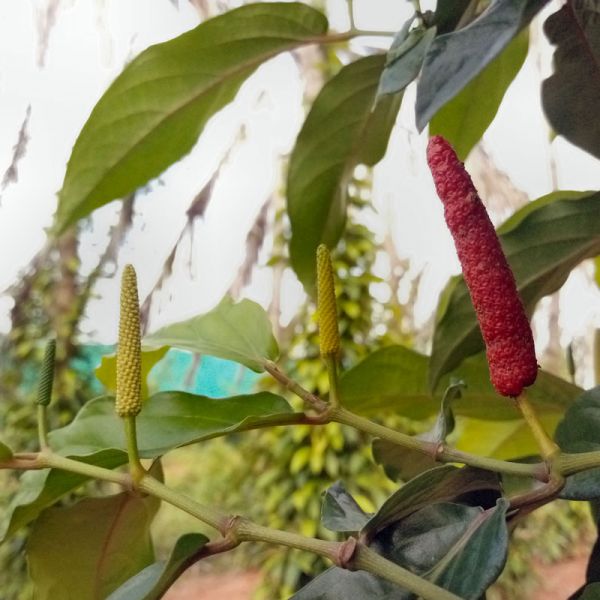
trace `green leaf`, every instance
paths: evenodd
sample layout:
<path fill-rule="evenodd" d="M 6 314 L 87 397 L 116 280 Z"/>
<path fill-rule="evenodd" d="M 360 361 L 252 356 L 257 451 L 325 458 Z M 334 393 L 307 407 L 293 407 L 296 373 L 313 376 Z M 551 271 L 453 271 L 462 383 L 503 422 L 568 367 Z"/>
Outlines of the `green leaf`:
<path fill-rule="evenodd" d="M 600 600 L 600 583 L 596 582 L 589 585 L 584 588 L 583 593 L 579 598 L 579 600 Z"/>
<path fill-rule="evenodd" d="M 579 1 L 565 3 L 559 11 L 549 16 L 544 25 L 544 30 L 550 42 L 556 46 L 554 57 L 554 73 L 542 83 L 542 102 L 545 113 L 553 129 L 572 143 L 582 148 L 597 158 L 600 158 L 600 120 L 589 113 L 591 107 L 600 105 L 600 6 L 597 2 Z"/>
<path fill-rule="evenodd" d="M 528 49 L 528 33 L 525 29 L 511 41 L 508 46 L 452 99 L 439 109 L 431 120 L 429 127 L 429 136 L 441 135 L 450 142 L 460 159 L 464 161 L 472 149 L 480 139 L 494 118 L 506 91 L 520 69 L 527 55 Z"/>
<path fill-rule="evenodd" d="M 417 89 L 416 114 L 417 126 L 420 132 L 437 111 L 457 94 L 485 68 L 511 41 L 534 14 L 545 4 L 545 0 L 495 0 L 486 11 L 467 27 L 438 37 L 433 41 L 426 55 Z"/>
<path fill-rule="evenodd" d="M 436 34 L 436 27 L 426 29 L 421 27 L 408 31 L 402 30 L 396 36 L 388 52 L 385 67 L 381 76 L 377 93 L 378 98 L 384 95 L 402 92 L 418 75 L 425 55 Z"/>
<path fill-rule="evenodd" d="M 252 3 L 206 21 L 194 29 L 170 41 L 150 47 L 128 64 L 96 105 L 75 143 L 59 197 L 56 228 L 59 233 L 95 209 L 114 199 L 126 196 L 153 178 L 190 151 L 210 118 L 232 100 L 242 84 L 263 62 L 276 55 L 310 42 L 327 31 L 328 24 L 324 15 L 303 3 Z"/>
<path fill-rule="evenodd" d="M 149 393 L 147 379 L 150 372 L 155 365 L 164 357 L 168 350 L 168 347 L 163 347 L 156 350 L 143 350 L 141 357 L 141 366 L 142 380 L 141 391 L 142 399 L 147 400 Z M 98 380 L 104 385 L 108 392 L 112 393 L 116 393 L 116 354 L 107 355 L 102 357 L 100 365 L 96 368 L 95 373 Z"/>
<path fill-rule="evenodd" d="M 273 334 L 268 316 L 261 306 L 247 299 L 234 303 L 232 299 L 226 296 L 214 309 L 202 315 L 164 327 L 144 338 L 143 344 L 155 347 L 168 346 L 235 361 L 244 365 L 255 371 L 260 372 L 264 370 L 264 362 L 268 359 L 273 360 L 277 358 L 279 350 Z"/>
<path fill-rule="evenodd" d="M 481 354 L 468 358 L 456 369 L 442 378 L 435 391 L 430 392 L 427 380 L 428 357 L 401 346 L 391 346 L 374 352 L 361 362 L 343 374 L 340 381 L 340 394 L 347 409 L 368 416 L 392 413 L 418 420 L 435 415 L 440 405 L 441 392 L 453 379 L 464 381 L 466 388 L 462 390 L 461 397 L 451 401 L 454 414 L 487 420 L 513 420 L 519 418 L 519 413 L 511 402 L 498 394 L 491 385 L 485 355 Z M 560 378 L 540 370 L 536 382 L 528 391 L 529 400 L 543 414 L 553 414 L 561 416 L 581 392 L 580 388 Z"/>
<path fill-rule="evenodd" d="M 0 461 L 8 460 L 12 458 L 13 454 L 12 450 L 6 445 L 2 442 L 0 442 Z"/>
<path fill-rule="evenodd" d="M 478 600 L 492 582 L 496 580 L 502 571 L 506 562 L 508 546 L 508 532 L 506 524 L 506 515 L 510 502 L 500 497 L 495 508 L 480 512 L 471 522 L 461 537 L 446 550 L 444 556 L 429 574 L 429 578 L 437 584 L 467 600 Z M 429 545 L 437 543 L 435 534 L 431 535 L 431 519 L 424 519 L 425 532 L 433 537 Z M 465 578 L 465 572 L 470 575 Z"/>
<path fill-rule="evenodd" d="M 355 61 L 345 66 L 324 86 L 315 100 L 298 136 L 290 161 L 287 184 L 287 207 L 291 225 L 290 260 L 294 270 L 305 287 L 310 290 L 314 287 L 316 249 L 321 242 L 333 248 L 344 230 L 346 215 L 347 182 L 356 164 L 374 165 L 383 157 L 401 100 L 397 97 L 384 98 L 374 106 L 377 88 L 385 59 L 384 55 L 373 55 Z"/>
<path fill-rule="evenodd" d="M 321 518 L 322 525 L 331 531 L 342 532 L 355 532 L 362 529 L 369 519 L 369 517 L 360 507 L 353 498 L 346 490 L 340 482 L 336 482 L 326 490 L 323 500 Z"/>
<path fill-rule="evenodd" d="M 576 453 L 595 451 L 600 451 L 600 386 L 583 393 L 569 409 L 566 413 L 563 420 L 556 429 L 555 439 L 563 452 Z M 600 468 L 593 468 L 567 477 L 566 484 L 561 493 L 561 497 L 577 500 L 589 500 L 600 498 Z"/>
<path fill-rule="evenodd" d="M 49 508 L 41 514 L 34 524 L 27 547 L 29 570 L 35 586 L 37 600 L 94 600 L 105 598 L 125 581 L 155 560 L 149 527 L 160 503 L 157 499 L 127 492 L 104 498 L 87 498 L 68 508 Z"/>
<path fill-rule="evenodd" d="M 405 481 L 411 479 L 424 471 L 434 468 L 439 464 L 432 456 L 407 448 L 402 448 L 397 445 L 382 439 L 375 439 L 372 444 L 373 459 L 383 466 L 386 473 L 390 479 Z M 436 442 L 443 442 L 454 429 L 455 425 L 454 413 L 450 403 L 461 397 L 465 385 L 463 381 L 453 382 L 445 391 L 438 416 L 432 429 L 416 436 L 419 439 Z"/>
<path fill-rule="evenodd" d="M 289 404 L 280 396 L 267 392 L 217 399 L 181 392 L 161 392 L 150 397 L 136 420 L 139 450 L 143 457 L 152 458 L 161 455 L 174 448 L 234 432 L 290 422 L 295 416 Z M 102 449 L 110 448 L 126 450 L 124 430 L 121 421 L 115 413 L 113 397 L 103 396 L 95 399 L 85 404 L 72 423 L 51 433 L 50 440 L 52 447 L 73 453 L 86 454 Z"/>
<path fill-rule="evenodd" d="M 501 243 L 514 274 L 520 294 L 527 312 L 531 315 L 536 304 L 543 296 L 553 293 L 561 287 L 571 271 L 584 259 L 594 257 L 600 253 L 600 191 L 582 197 L 580 193 L 571 193 L 562 191 L 539 199 L 520 210 L 498 230 Z M 429 377 L 430 385 L 435 388 L 441 376 L 458 366 L 465 358 L 482 350 L 484 346 L 479 327 L 467 288 L 462 279 L 453 288 L 444 311 L 440 311 L 434 335 Z"/>
<path fill-rule="evenodd" d="M 465 11 L 472 0 L 438 0 L 434 14 L 434 24 L 437 26 L 439 35 L 444 34 L 454 30 L 458 24 Z"/>
<path fill-rule="evenodd" d="M 442 502 L 426 506 L 383 530 L 372 543 L 371 547 L 390 560 L 468 600 L 479 600 L 489 585 L 499 576 L 506 559 L 508 540 L 506 522 L 507 500 L 499 499 L 496 506 L 485 511 L 480 508 Z M 293 600 L 337 600 L 342 597 L 360 600 L 414 600 L 414 595 L 365 571 L 351 572 L 335 567 L 326 571 L 293 596 Z"/>
<path fill-rule="evenodd" d="M 106 599 L 108 600 L 160 600 L 184 570 L 190 566 L 190 562 L 209 540 L 206 536 L 196 533 L 190 533 L 182 536 L 178 539 L 167 561 L 156 562 L 150 565 L 125 582 Z"/>
<path fill-rule="evenodd" d="M 27 471 L 20 477 L 18 490 L 3 515 L 3 519 L 0 529 L 0 542 L 11 536 L 19 529 L 37 518 L 44 509 L 52 505 L 67 493 L 75 489 L 89 479 L 87 477 L 66 471 L 45 469 L 37 471 Z M 127 462 L 127 456 L 125 452 L 117 450 L 105 450 L 85 456 L 67 456 L 85 463 L 112 469 Z"/>
<path fill-rule="evenodd" d="M 175 447 L 234 432 L 293 421 L 295 416 L 285 400 L 268 392 L 222 399 L 215 399 L 178 392 L 165 392 L 150 396 L 137 420 L 139 441 L 143 456 L 153 458 Z M 126 463 L 124 428 L 114 410 L 114 398 L 100 397 L 85 404 L 71 424 L 50 433 L 50 442 L 55 451 L 79 461 L 111 469 Z M 43 509 L 53 504 L 63 496 L 87 481 L 87 477 L 69 472 L 54 470 L 28 471 L 21 476 L 19 489 L 5 514 L 0 531 L 0 541 L 13 534 L 16 530 L 35 519 Z"/>
<path fill-rule="evenodd" d="M 447 464 L 424 472 L 408 482 L 386 500 L 377 513 L 371 517 L 360 533 L 371 538 L 391 524 L 400 521 L 422 508 L 431 504 L 453 500 L 469 492 L 481 490 L 500 490 L 499 478 L 496 474 L 482 470 L 468 467 L 458 468 Z"/>

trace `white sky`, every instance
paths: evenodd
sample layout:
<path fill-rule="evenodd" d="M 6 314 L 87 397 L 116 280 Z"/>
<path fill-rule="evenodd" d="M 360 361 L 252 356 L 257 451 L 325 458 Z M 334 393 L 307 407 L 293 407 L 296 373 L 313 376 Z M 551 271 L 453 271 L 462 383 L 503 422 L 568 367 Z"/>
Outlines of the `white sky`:
<path fill-rule="evenodd" d="M 0 174 L 8 165 L 28 103 L 32 105 L 27 154 L 19 164 L 19 181 L 6 189 L 0 201 L 0 331 L 8 331 L 10 301 L 1 291 L 13 283 L 45 241 L 44 228 L 50 225 L 71 148 L 92 107 L 127 60 L 151 44 L 167 40 L 197 25 L 197 12 L 184 0 L 177 9 L 167 0 L 61 0 L 55 26 L 51 31 L 44 69 L 35 64 L 40 40 L 36 24 L 48 0 L 1 0 L 0 5 Z M 290 152 L 303 118 L 303 83 L 297 66 L 290 55 L 282 55 L 263 65 L 243 87 L 235 102 L 212 120 L 191 154 L 170 168 L 138 203 L 135 225 L 121 253 L 119 268 L 131 261 L 138 270 L 141 297 L 152 287 L 185 221 L 185 211 L 232 143 L 242 123 L 245 127 L 246 139 L 235 147 L 219 179 L 204 219 L 196 225 L 193 248 L 183 243 L 171 281 L 153 304 L 152 328 L 203 312 L 215 305 L 229 287 L 244 256 L 246 234 L 265 200 L 280 182 L 280 156 Z M 371 223 L 380 235 L 390 226 L 400 253 L 411 258 L 414 271 L 425 269 L 418 318 L 425 320 L 448 276 L 459 268 L 425 162 L 426 133 L 418 136 L 414 126 L 414 85 L 407 91 L 387 155 L 374 171 L 374 204 L 378 213 Z M 534 60 L 529 59 L 506 95 L 499 114 L 483 139 L 497 166 L 534 199 L 553 190 L 548 164 L 550 150 L 557 158 L 559 189 L 600 189 L 599 162 L 558 137 L 550 146 L 539 98 L 540 74 Z M 561 320 L 570 336 L 585 335 L 592 323 L 600 325 L 599 293 L 581 283 L 586 279 L 580 273 L 569 282 L 574 291 L 563 295 L 568 308 L 578 301 L 577 310 L 565 310 Z M 100 282 L 85 325 L 90 339 L 110 343 L 116 339 L 118 277 Z M 399 29 L 412 10 L 408 0 L 355 0 L 356 25 L 364 29 Z M 94 213 L 93 228 L 85 235 L 82 252 L 85 269 L 93 266 L 92 259 L 102 248 L 119 207 L 114 203 Z M 246 295 L 266 304 L 270 296 L 270 274 L 268 268 L 258 268 Z M 331 27 L 340 30 L 347 28 L 346 0 L 327 1 Z M 289 312 L 303 299 L 300 285 L 288 274 L 284 297 Z M 546 76 L 550 63 L 550 49 L 541 38 L 542 68 Z M 373 45 L 383 43 L 382 38 L 361 41 Z M 542 38 L 538 18 L 535 35 Z M 421 2 L 426 9 L 432 2 Z"/>

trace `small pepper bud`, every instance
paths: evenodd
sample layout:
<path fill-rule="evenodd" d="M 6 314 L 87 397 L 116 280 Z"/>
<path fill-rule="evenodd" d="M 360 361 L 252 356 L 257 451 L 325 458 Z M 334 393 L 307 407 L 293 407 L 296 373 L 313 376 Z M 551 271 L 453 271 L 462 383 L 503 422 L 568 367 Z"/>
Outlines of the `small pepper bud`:
<path fill-rule="evenodd" d="M 468 173 L 448 142 L 440 136 L 435 136 L 430 139 L 427 150 L 427 157 L 439 197 L 443 202 L 445 220 L 453 237 L 463 273 L 479 323 L 485 344 L 491 380 L 496 390 L 502 395 L 514 397 L 520 395 L 524 387 L 531 385 L 536 379 L 538 367 L 531 328 L 518 292 L 513 274 L 507 261 L 492 223 Z"/>
<path fill-rule="evenodd" d="M 122 275 L 120 303 L 119 335 L 117 353 L 117 377 L 116 412 L 122 418 L 137 415 L 141 409 L 141 345 L 139 305 L 136 274 L 132 265 L 126 265 Z"/>
<path fill-rule="evenodd" d="M 333 270 L 329 250 L 324 244 L 320 244 L 317 250 L 317 295 L 318 321 L 320 337 L 320 352 L 322 357 L 334 355 L 338 355 L 340 348 L 340 342 L 337 318 L 337 310 L 334 283 Z"/>
<path fill-rule="evenodd" d="M 52 339 L 47 342 L 41 370 L 38 388 L 37 401 L 37 405 L 48 406 L 51 400 L 54 379 L 55 363 L 56 341 Z"/>

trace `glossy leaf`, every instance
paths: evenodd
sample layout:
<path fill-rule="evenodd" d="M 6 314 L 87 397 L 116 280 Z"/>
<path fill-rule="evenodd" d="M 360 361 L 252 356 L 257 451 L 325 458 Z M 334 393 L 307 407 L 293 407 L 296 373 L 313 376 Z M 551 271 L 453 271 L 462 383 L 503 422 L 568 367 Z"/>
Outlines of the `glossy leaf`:
<path fill-rule="evenodd" d="M 581 193 L 560 191 L 541 198 L 525 206 L 498 229 L 502 246 L 513 271 L 522 300 L 528 313 L 532 313 L 538 300 L 560 288 L 567 278 L 571 270 L 583 260 L 597 255 L 600 251 L 600 192 L 591 193 L 582 197 Z M 435 387 L 442 376 L 458 366 L 465 358 L 481 351 L 484 345 L 467 288 L 462 278 L 458 283 L 454 283 L 449 298 L 445 299 L 445 310 L 439 312 L 434 336 L 429 376 L 430 386 Z"/>
<path fill-rule="evenodd" d="M 347 181 L 356 164 L 374 165 L 383 157 L 399 106 L 400 99 L 392 97 L 383 99 L 375 105 L 376 91 L 385 60 L 384 55 L 373 55 L 349 63 L 325 84 L 313 104 L 299 134 L 290 159 L 287 184 L 287 208 L 292 230 L 290 253 L 292 267 L 305 287 L 310 290 L 314 287 L 316 249 L 321 242 L 332 248 L 338 241 L 345 227 L 346 213 Z"/>
<path fill-rule="evenodd" d="M 442 502 L 426 506 L 382 531 L 372 543 L 372 547 L 387 558 L 468 600 L 479 600 L 487 587 L 498 577 L 506 560 L 508 537 L 505 519 L 508 503 L 501 498 L 495 507 L 484 511 L 480 508 Z M 326 571 L 293 596 L 294 600 L 337 600 L 342 597 L 363 600 L 413 600 L 414 596 L 405 590 L 371 574 L 363 571 L 351 572 L 335 567 Z"/>
<path fill-rule="evenodd" d="M 378 97 L 389 94 L 396 94 L 403 91 L 418 75 L 425 55 L 436 34 L 436 27 L 425 29 L 421 27 L 408 31 L 402 30 L 395 38 L 388 52 L 385 67 L 382 73 L 377 93 Z"/>
<path fill-rule="evenodd" d="M 154 498 L 125 492 L 114 496 L 102 498 L 87 498 L 70 507 L 62 508 L 49 508 L 36 520 L 30 536 L 27 549 L 29 568 L 36 590 L 35 597 L 39 600 L 95 600 L 105 598 L 125 581 L 155 560 L 150 535 L 150 524 L 160 502 Z"/>
<path fill-rule="evenodd" d="M 268 316 L 261 306 L 247 299 L 234 303 L 230 297 L 225 297 L 213 310 L 196 317 L 164 327 L 144 338 L 143 344 L 154 347 L 169 346 L 201 354 L 205 354 L 238 362 L 257 372 L 264 370 L 263 364 L 266 359 L 275 359 L 278 355 L 278 346 L 273 334 Z"/>
<path fill-rule="evenodd" d="M 481 490 L 493 490 L 498 491 L 500 488 L 498 476 L 490 472 L 468 467 L 458 468 L 448 465 L 444 465 L 424 472 L 408 482 L 386 500 L 377 513 L 369 519 L 361 533 L 371 539 L 379 532 L 391 524 L 402 520 L 422 508 L 431 504 L 453 500 L 469 492 Z"/>
<path fill-rule="evenodd" d="M 521 457 L 539 455 L 539 447 L 536 443 L 530 429 L 522 418 L 508 421 L 490 421 L 479 419 L 463 418 L 460 422 L 458 438 L 454 445 L 460 450 L 475 454 L 497 458 L 502 460 L 515 459 Z M 563 417 L 562 413 L 540 411 L 539 418 L 549 435 L 553 435 L 559 422 Z"/>
<path fill-rule="evenodd" d="M 510 44 L 451 100 L 444 105 L 432 118 L 429 125 L 429 136 L 441 135 L 450 142 L 460 159 L 464 161 L 492 122 L 508 87 L 519 71 L 527 55 L 528 49 L 528 32 L 525 30 L 515 37 Z"/>
<path fill-rule="evenodd" d="M 598 433 L 600 429 L 600 387 L 596 387 L 583 393 L 566 413 L 562 422 L 558 425 L 555 435 L 555 439 L 563 452 L 576 453 L 595 451 L 600 451 L 600 437 Z M 600 468 L 594 468 L 567 477 L 566 484 L 561 493 L 561 497 L 579 500 L 588 500 L 600 498 Z"/>
<path fill-rule="evenodd" d="M 340 482 L 337 482 L 326 490 L 323 500 L 321 519 L 322 525 L 331 531 L 342 532 L 353 532 L 361 530 L 370 518 L 360 507 L 353 498 L 346 490 Z"/>
<path fill-rule="evenodd" d="M 141 369 L 142 375 L 141 394 L 143 400 L 147 399 L 149 394 L 147 378 L 153 367 L 164 357 L 168 350 L 167 346 L 154 350 L 143 350 L 141 357 Z M 102 357 L 100 365 L 96 368 L 95 373 L 96 377 L 105 387 L 109 393 L 116 393 L 116 354 L 107 355 Z"/>
<path fill-rule="evenodd" d="M 75 143 L 59 197 L 56 230 L 60 232 L 97 208 L 117 198 L 124 197 L 156 176 L 191 150 L 209 119 L 232 100 L 242 84 L 263 62 L 276 55 L 307 43 L 326 32 L 327 21 L 323 14 L 303 3 L 252 3 L 201 23 L 198 27 L 170 41 L 150 47 L 129 63 L 96 105 Z"/>
<path fill-rule="evenodd" d="M 190 564 L 196 554 L 209 540 L 206 536 L 196 533 L 190 533 L 182 536 L 178 539 L 167 561 L 156 562 L 148 566 L 123 584 L 109 596 L 106 600 L 161 600 L 169 588 Z"/>
<path fill-rule="evenodd" d="M 451 402 L 454 414 L 488 420 L 513 420 L 520 417 L 515 407 L 494 390 L 489 380 L 489 373 L 485 356 L 481 354 L 468 358 L 456 369 L 442 378 L 434 393 L 430 393 L 428 382 L 428 357 L 402 346 L 391 346 L 374 352 L 361 362 L 343 374 L 340 383 L 340 391 L 345 406 L 352 411 L 368 416 L 394 413 L 413 419 L 423 419 L 435 414 L 440 404 L 441 392 L 453 379 L 463 381 L 466 385 L 460 396 Z M 543 413 L 561 415 L 581 392 L 581 388 L 541 370 L 536 382 L 527 392 L 531 402 Z"/>
<path fill-rule="evenodd" d="M 492 582 L 496 580 L 502 571 L 506 562 L 508 546 L 508 532 L 506 524 L 506 513 L 510 503 L 501 497 L 494 508 L 479 513 L 471 522 L 461 537 L 455 541 L 438 564 L 430 571 L 429 576 L 435 583 L 451 591 L 466 600 L 478 600 Z M 431 521 L 425 520 L 424 526 L 431 530 Z M 469 576 L 465 577 L 466 572 Z"/>
<path fill-rule="evenodd" d="M 422 71 L 417 90 L 416 114 L 417 126 L 421 131 L 437 111 L 457 94 L 485 68 L 510 42 L 534 14 L 545 4 L 545 0 L 495 0 L 479 17 L 465 28 L 437 37 L 430 46 L 424 61 Z"/>
<path fill-rule="evenodd" d="M 290 406 L 281 398 L 267 392 L 224 399 L 215 399 L 178 392 L 156 394 L 149 398 L 138 418 L 138 431 L 140 447 L 145 457 L 156 457 L 172 448 L 232 432 L 285 423 L 295 418 Z M 114 410 L 114 398 L 101 397 L 86 403 L 71 424 L 50 433 L 50 442 L 55 451 L 79 461 L 111 469 L 126 463 L 124 429 Z M 63 496 L 83 484 L 88 478 L 77 474 L 53 469 L 27 472 L 22 475 L 18 491 L 4 515 L 4 520 L 0 529 L 0 541 L 13 534 L 16 530 L 35 519 L 42 510 L 52 505 Z"/>
<path fill-rule="evenodd" d="M 3 513 L 3 519 L 0 529 L 0 542 L 14 534 L 19 529 L 37 518 L 44 509 L 51 506 L 67 493 L 75 489 L 89 479 L 87 477 L 66 471 L 45 469 L 37 471 L 27 471 L 20 477 L 18 490 L 7 508 Z M 114 468 L 127 462 L 127 457 L 125 452 L 118 450 L 105 450 L 85 456 L 68 456 L 71 458 L 90 464 L 110 469 Z"/>
<path fill-rule="evenodd" d="M 151 458 L 161 455 L 174 448 L 234 432 L 278 424 L 286 424 L 295 417 L 289 404 L 281 397 L 268 392 L 217 399 L 181 392 L 161 392 L 150 397 L 136 420 L 139 450 L 143 457 Z M 89 401 L 80 411 L 72 423 L 50 434 L 50 442 L 53 447 L 74 453 L 85 454 L 108 448 L 126 449 L 123 425 L 114 410 L 114 398 L 105 396 Z"/>
<path fill-rule="evenodd" d="M 554 57 L 554 73 L 542 83 L 542 104 L 547 117 L 554 130 L 563 136 L 572 143 L 582 148 L 596 157 L 600 159 L 600 121 L 590 115 L 590 107 L 600 106 L 600 5 L 596 2 L 575 1 L 564 4 L 559 11 L 549 16 L 544 25 L 544 30 L 550 42 L 556 46 Z"/>

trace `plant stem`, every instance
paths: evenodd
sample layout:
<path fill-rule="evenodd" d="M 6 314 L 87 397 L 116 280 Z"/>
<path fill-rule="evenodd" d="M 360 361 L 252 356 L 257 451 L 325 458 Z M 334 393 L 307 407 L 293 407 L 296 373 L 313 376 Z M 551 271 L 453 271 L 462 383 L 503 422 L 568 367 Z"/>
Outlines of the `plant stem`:
<path fill-rule="evenodd" d="M 326 412 L 328 404 L 321 399 L 304 388 L 299 384 L 284 373 L 277 364 L 271 361 L 265 361 L 263 365 L 266 371 L 270 374 L 281 384 L 301 399 L 308 405 L 320 413 Z"/>
<path fill-rule="evenodd" d="M 145 475 L 137 484 L 138 489 L 163 500 L 179 508 L 185 512 L 197 518 L 225 535 L 229 528 L 231 517 L 215 508 L 203 505 L 184 495 L 171 489 L 150 475 Z"/>
<path fill-rule="evenodd" d="M 380 576 L 409 590 L 425 600 L 461 600 L 460 597 L 424 579 L 386 559 L 366 546 L 359 544 L 351 562 L 353 568 L 358 569 L 365 570 Z"/>
<path fill-rule="evenodd" d="M 314 553 L 326 558 L 344 568 L 359 569 L 367 571 L 380 576 L 418 595 L 425 600 L 461 600 L 459 597 L 420 577 L 392 562 L 361 544 L 356 544 L 354 554 L 345 564 L 340 564 L 340 555 L 344 543 L 334 542 L 305 537 L 301 535 L 268 528 L 255 524 L 245 519 L 240 519 L 233 527 L 235 536 L 241 541 L 257 541 L 271 543 L 304 550 Z"/>
<path fill-rule="evenodd" d="M 561 474 L 566 476 L 600 466 L 600 451 L 589 451 L 591 452 L 576 453 L 572 454 L 568 453 L 561 453 L 556 460 L 556 465 Z"/>
<path fill-rule="evenodd" d="M 38 436 L 40 448 L 41 450 L 45 450 L 49 447 L 48 440 L 48 434 L 49 426 L 48 428 L 47 406 L 42 404 L 38 404 L 37 413 Z"/>
<path fill-rule="evenodd" d="M 346 0 L 348 9 L 349 20 L 350 26 L 350 30 L 355 30 L 356 28 L 355 24 L 354 11 L 354 7 L 353 0 Z"/>
<path fill-rule="evenodd" d="M 131 478 L 128 474 L 78 461 L 50 452 L 42 452 L 38 454 L 39 468 L 54 468 L 76 473 L 92 478 L 112 482 L 121 485 L 126 488 L 131 488 Z"/>
<path fill-rule="evenodd" d="M 546 482 L 548 478 L 548 468 L 542 463 L 528 464 L 504 461 L 470 454 L 442 445 L 422 440 L 393 430 L 350 412 L 343 408 L 331 410 L 329 414 L 331 420 L 354 427 L 356 429 L 391 442 L 408 449 L 420 452 L 442 462 L 453 462 L 462 463 L 470 466 L 489 470 L 494 472 L 533 477 Z"/>
<path fill-rule="evenodd" d="M 134 483 L 140 482 L 146 473 L 146 471 L 141 463 L 140 458 L 137 441 L 136 420 L 136 416 L 130 415 L 123 418 L 124 422 L 130 473 Z"/>
<path fill-rule="evenodd" d="M 542 458 L 549 463 L 560 453 L 560 449 L 547 433 L 539 419 L 533 407 L 529 401 L 525 392 L 522 392 L 515 400 L 517 406 L 521 412 L 524 419 L 528 425 L 539 447 Z"/>
<path fill-rule="evenodd" d="M 337 361 L 336 356 L 332 355 L 328 355 L 324 357 L 324 359 L 327 368 L 329 385 L 329 408 L 336 408 L 340 407 L 339 388 L 338 382 Z"/>

